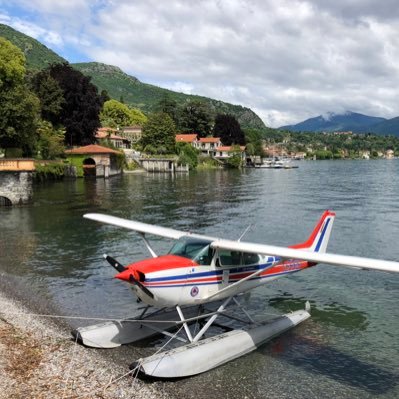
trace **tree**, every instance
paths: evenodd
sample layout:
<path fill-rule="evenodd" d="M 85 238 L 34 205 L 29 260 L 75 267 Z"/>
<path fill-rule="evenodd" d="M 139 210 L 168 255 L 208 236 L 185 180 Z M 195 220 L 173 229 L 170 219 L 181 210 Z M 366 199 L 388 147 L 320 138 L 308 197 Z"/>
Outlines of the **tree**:
<path fill-rule="evenodd" d="M 19 48 L 15 46 L 9 41 L 2 37 L 0 37 L 0 90 L 5 90 L 18 84 L 22 84 L 25 74 L 25 58 L 22 52 Z"/>
<path fill-rule="evenodd" d="M 246 129 L 244 130 L 246 142 L 246 153 L 249 155 L 255 155 L 263 157 L 264 155 L 263 145 L 262 138 L 262 131 L 257 129 Z"/>
<path fill-rule="evenodd" d="M 205 137 L 210 135 L 212 129 L 213 119 L 213 115 L 211 110 L 207 103 L 195 100 L 196 101 L 190 101 L 184 105 L 180 111 L 178 126 L 178 128 L 187 132 L 197 133 L 198 137 Z"/>
<path fill-rule="evenodd" d="M 176 152 L 179 157 L 177 162 L 181 165 L 189 165 L 189 168 L 192 169 L 196 168 L 198 164 L 198 150 L 195 149 L 191 144 L 183 142 L 177 142 L 176 145 Z"/>
<path fill-rule="evenodd" d="M 245 145 L 246 143 L 245 136 L 238 122 L 234 116 L 230 115 L 218 114 L 215 119 L 215 124 L 213 130 L 213 137 L 220 137 L 223 144 L 229 146 L 234 144 L 239 145 Z"/>
<path fill-rule="evenodd" d="M 22 84 L 8 90 L 0 91 L 0 147 L 5 148 L 22 148 L 24 156 L 32 156 L 37 138 L 36 133 L 36 124 L 38 120 L 40 106 L 39 101 L 36 96 L 28 90 L 26 86 Z"/>
<path fill-rule="evenodd" d="M 57 81 L 51 76 L 48 70 L 42 70 L 34 75 L 30 80 L 31 87 L 39 99 L 41 107 L 41 115 L 43 119 L 49 121 L 53 124 L 57 124 L 60 120 L 59 116 L 62 110 L 62 108 L 65 102 L 64 93 Z"/>
<path fill-rule="evenodd" d="M 132 125 L 142 125 L 146 122 L 147 118 L 142 112 L 136 109 L 131 109 L 126 105 L 118 101 L 114 100 L 109 100 L 104 103 L 102 110 L 100 114 L 100 118 L 102 126 L 107 127 L 111 127 L 115 128 Z"/>
<path fill-rule="evenodd" d="M 64 125 L 66 130 L 65 141 L 67 145 L 83 145 L 90 144 L 95 142 L 95 133 L 100 126 L 100 120 L 99 116 L 102 104 L 101 98 L 98 94 L 97 89 L 90 81 L 90 77 L 84 75 L 66 63 L 62 64 L 54 64 L 49 67 L 49 73 L 58 83 L 64 93 L 64 102 L 59 117 L 59 122 Z"/>
<path fill-rule="evenodd" d="M 35 95 L 31 93 L 24 82 L 25 70 L 25 59 L 21 51 L 15 46 L 8 41 L 0 37 L 0 147 L 7 149 L 14 148 L 21 148 L 23 155 L 29 156 L 33 153 L 37 138 L 36 133 L 36 125 L 39 113 L 39 101 Z"/>
<path fill-rule="evenodd" d="M 175 123 L 176 125 L 178 121 L 178 109 L 177 102 L 173 99 L 167 94 L 165 94 L 159 102 L 156 108 L 157 108 L 157 112 L 163 112 L 169 115 Z"/>
<path fill-rule="evenodd" d="M 59 157 L 63 155 L 65 149 L 64 144 L 64 140 L 65 132 L 62 128 L 54 129 L 51 123 L 47 121 L 39 121 L 37 130 L 38 136 L 38 141 L 37 145 L 38 153 L 42 159 L 54 159 Z"/>
<path fill-rule="evenodd" d="M 174 153 L 176 139 L 175 138 L 175 125 L 171 117 L 164 113 L 154 113 L 149 116 L 148 119 L 143 128 L 141 144 L 145 152 L 152 153 Z"/>

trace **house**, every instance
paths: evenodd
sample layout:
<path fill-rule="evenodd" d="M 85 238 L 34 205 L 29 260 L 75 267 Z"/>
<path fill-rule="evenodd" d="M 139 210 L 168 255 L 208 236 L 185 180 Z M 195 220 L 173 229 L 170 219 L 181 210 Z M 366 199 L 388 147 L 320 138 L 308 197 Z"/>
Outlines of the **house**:
<path fill-rule="evenodd" d="M 236 146 L 219 146 L 214 156 L 215 159 L 221 160 L 225 160 L 233 156 L 238 151 L 238 147 L 236 150 Z M 240 154 L 243 161 L 245 160 L 245 146 L 240 146 L 239 149 Z"/>
<path fill-rule="evenodd" d="M 177 134 L 176 137 L 176 142 L 184 142 L 190 144 L 194 147 L 196 148 L 197 142 L 198 144 L 197 134 Z"/>
<path fill-rule="evenodd" d="M 79 147 L 64 151 L 72 164 L 78 168 L 83 168 L 83 176 L 87 178 L 88 176 L 109 178 L 107 177 L 118 174 L 122 172 L 118 158 L 121 152 L 105 147 L 98 145 L 86 145 L 88 146 Z"/>
<path fill-rule="evenodd" d="M 116 135 L 117 131 L 118 130 L 108 127 L 103 127 L 98 129 L 95 135 L 95 136 L 97 143 L 101 144 L 102 141 L 106 141 L 110 143 L 113 147 L 120 149 L 130 148 L 130 141 L 127 139 L 123 137 Z"/>
<path fill-rule="evenodd" d="M 394 157 L 394 151 L 392 149 L 388 149 L 385 153 L 385 158 L 388 159 L 393 159 Z"/>
<path fill-rule="evenodd" d="M 122 128 L 119 132 L 120 135 L 125 138 L 129 140 L 131 144 L 132 144 L 136 143 L 140 141 L 142 136 L 142 127 L 138 125 L 135 125 L 131 126 L 126 126 Z"/>
<path fill-rule="evenodd" d="M 201 138 L 197 141 L 196 146 L 196 148 L 200 150 L 203 155 L 212 156 L 216 154 L 218 148 L 222 146 L 222 143 L 219 137 L 207 137 L 205 138 Z"/>

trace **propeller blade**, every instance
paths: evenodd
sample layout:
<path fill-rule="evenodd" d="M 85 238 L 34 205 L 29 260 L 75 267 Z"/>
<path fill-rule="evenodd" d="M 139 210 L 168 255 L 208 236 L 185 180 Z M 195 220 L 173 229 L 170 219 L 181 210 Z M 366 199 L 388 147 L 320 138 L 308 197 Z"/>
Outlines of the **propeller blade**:
<path fill-rule="evenodd" d="M 131 274 L 129 278 L 130 282 L 136 285 L 148 295 L 149 297 L 154 298 L 154 294 L 139 281 L 134 278 L 132 274 Z"/>
<path fill-rule="evenodd" d="M 106 254 L 103 255 L 103 256 L 106 261 L 119 272 L 122 272 L 126 270 L 126 267 L 121 264 L 116 260 L 110 256 L 109 256 Z"/>

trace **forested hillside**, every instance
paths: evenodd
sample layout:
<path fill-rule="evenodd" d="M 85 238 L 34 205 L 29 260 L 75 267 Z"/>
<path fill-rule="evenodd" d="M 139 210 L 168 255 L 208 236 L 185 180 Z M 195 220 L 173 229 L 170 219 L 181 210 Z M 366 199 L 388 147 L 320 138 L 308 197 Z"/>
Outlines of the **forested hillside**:
<path fill-rule="evenodd" d="M 137 108 L 147 113 L 155 110 L 157 104 L 167 95 L 170 99 L 174 100 L 180 105 L 191 100 L 200 100 L 209 104 L 211 109 L 217 113 L 225 113 L 235 116 L 243 128 L 250 128 L 261 129 L 265 128 L 263 121 L 250 109 L 239 105 L 235 105 L 205 97 L 183 94 L 141 82 L 136 78 L 128 75 L 117 67 L 94 62 L 84 63 L 71 64 L 74 68 L 91 77 L 93 82 L 97 87 L 99 91 L 106 90 L 109 96 L 114 99 L 119 100 L 123 99 L 125 103 Z M 38 70 L 46 68 L 50 64 L 68 62 L 66 60 L 36 40 L 4 24 L 0 24 L 0 36 L 4 37 L 22 50 L 26 58 L 28 69 Z"/>

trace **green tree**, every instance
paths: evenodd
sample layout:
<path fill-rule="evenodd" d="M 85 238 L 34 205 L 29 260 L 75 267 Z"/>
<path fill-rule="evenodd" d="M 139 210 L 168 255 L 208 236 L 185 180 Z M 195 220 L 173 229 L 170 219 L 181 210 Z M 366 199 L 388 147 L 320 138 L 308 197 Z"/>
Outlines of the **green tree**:
<path fill-rule="evenodd" d="M 39 121 L 37 130 L 38 136 L 38 140 L 37 147 L 39 156 L 43 159 L 55 159 L 61 157 L 64 153 L 65 148 L 64 144 L 64 140 L 65 132 L 62 128 L 54 129 L 51 123 L 47 121 Z"/>
<path fill-rule="evenodd" d="M 197 150 L 190 144 L 183 142 L 177 142 L 176 145 L 176 152 L 179 157 L 177 162 L 181 165 L 189 165 L 189 168 L 192 169 L 196 168 L 198 164 L 198 150 Z"/>
<path fill-rule="evenodd" d="M 33 154 L 37 138 L 36 131 L 36 124 L 38 120 L 39 110 L 39 101 L 35 95 L 31 93 L 24 82 L 25 70 L 25 59 L 21 51 L 15 46 L 8 41 L 0 37 L 0 147 L 5 149 L 16 148 L 21 148 L 24 156 L 30 156 Z"/>
<path fill-rule="evenodd" d="M 152 153 L 174 153 L 176 140 L 175 137 L 175 125 L 171 117 L 164 113 L 154 113 L 149 116 L 147 121 L 144 125 L 142 135 L 141 144 L 145 152 Z"/>
<path fill-rule="evenodd" d="M 136 109 L 131 109 L 126 105 L 116 100 L 111 99 L 105 102 L 103 106 L 102 110 L 100 114 L 100 118 L 102 126 L 107 127 L 111 127 L 115 128 L 132 125 L 142 125 L 146 122 L 147 118 L 142 112 Z"/>
<path fill-rule="evenodd" d="M 38 119 L 40 106 L 39 101 L 35 95 L 29 91 L 25 85 L 21 84 L 10 89 L 0 91 L 0 148 L 22 148 L 24 156 L 32 156 L 37 139 L 36 130 L 36 126 Z"/>
<path fill-rule="evenodd" d="M 239 145 L 234 145 L 229 152 L 230 157 L 226 160 L 226 166 L 229 168 L 238 168 L 242 167 L 243 163 L 240 147 Z"/>
<path fill-rule="evenodd" d="M 15 87 L 15 85 L 23 83 L 24 78 L 25 74 L 25 58 L 22 52 L 19 48 L 15 46 L 9 41 L 2 37 L 0 37 L 0 90 L 5 90 L 11 87 Z"/>
<path fill-rule="evenodd" d="M 213 122 L 213 114 L 208 104 L 197 100 L 187 102 L 182 108 L 179 113 L 178 121 L 178 125 L 179 129 L 188 132 L 196 133 L 200 137 L 207 137 L 211 133 Z"/>
<path fill-rule="evenodd" d="M 175 123 L 176 125 L 178 121 L 178 107 L 177 102 L 173 99 L 167 94 L 165 94 L 156 106 L 157 112 L 163 112 L 169 115 Z"/>
<path fill-rule="evenodd" d="M 246 152 L 250 155 L 264 156 L 263 143 L 263 136 L 262 131 L 255 129 L 245 129 L 244 131 L 247 144 Z"/>
<path fill-rule="evenodd" d="M 232 144 L 245 145 L 246 143 L 245 136 L 238 122 L 234 116 L 230 115 L 218 114 L 215 119 L 215 124 L 213 130 L 213 137 L 219 137 L 224 145 L 234 145 Z"/>
<path fill-rule="evenodd" d="M 97 88 L 90 81 L 90 77 L 85 76 L 80 72 L 74 69 L 69 64 L 54 64 L 49 67 L 49 73 L 58 83 L 64 93 L 64 103 L 60 114 L 59 123 L 65 126 L 66 132 L 65 139 L 66 145 L 83 145 L 90 144 L 95 142 L 95 133 L 101 125 L 99 116 L 102 104 L 102 100 L 97 91 Z"/>
<path fill-rule="evenodd" d="M 50 74 L 48 70 L 42 70 L 34 75 L 30 80 L 31 88 L 40 100 L 42 118 L 56 125 L 60 120 L 59 116 L 62 110 L 62 108 L 65 102 L 64 93 L 58 83 Z"/>

